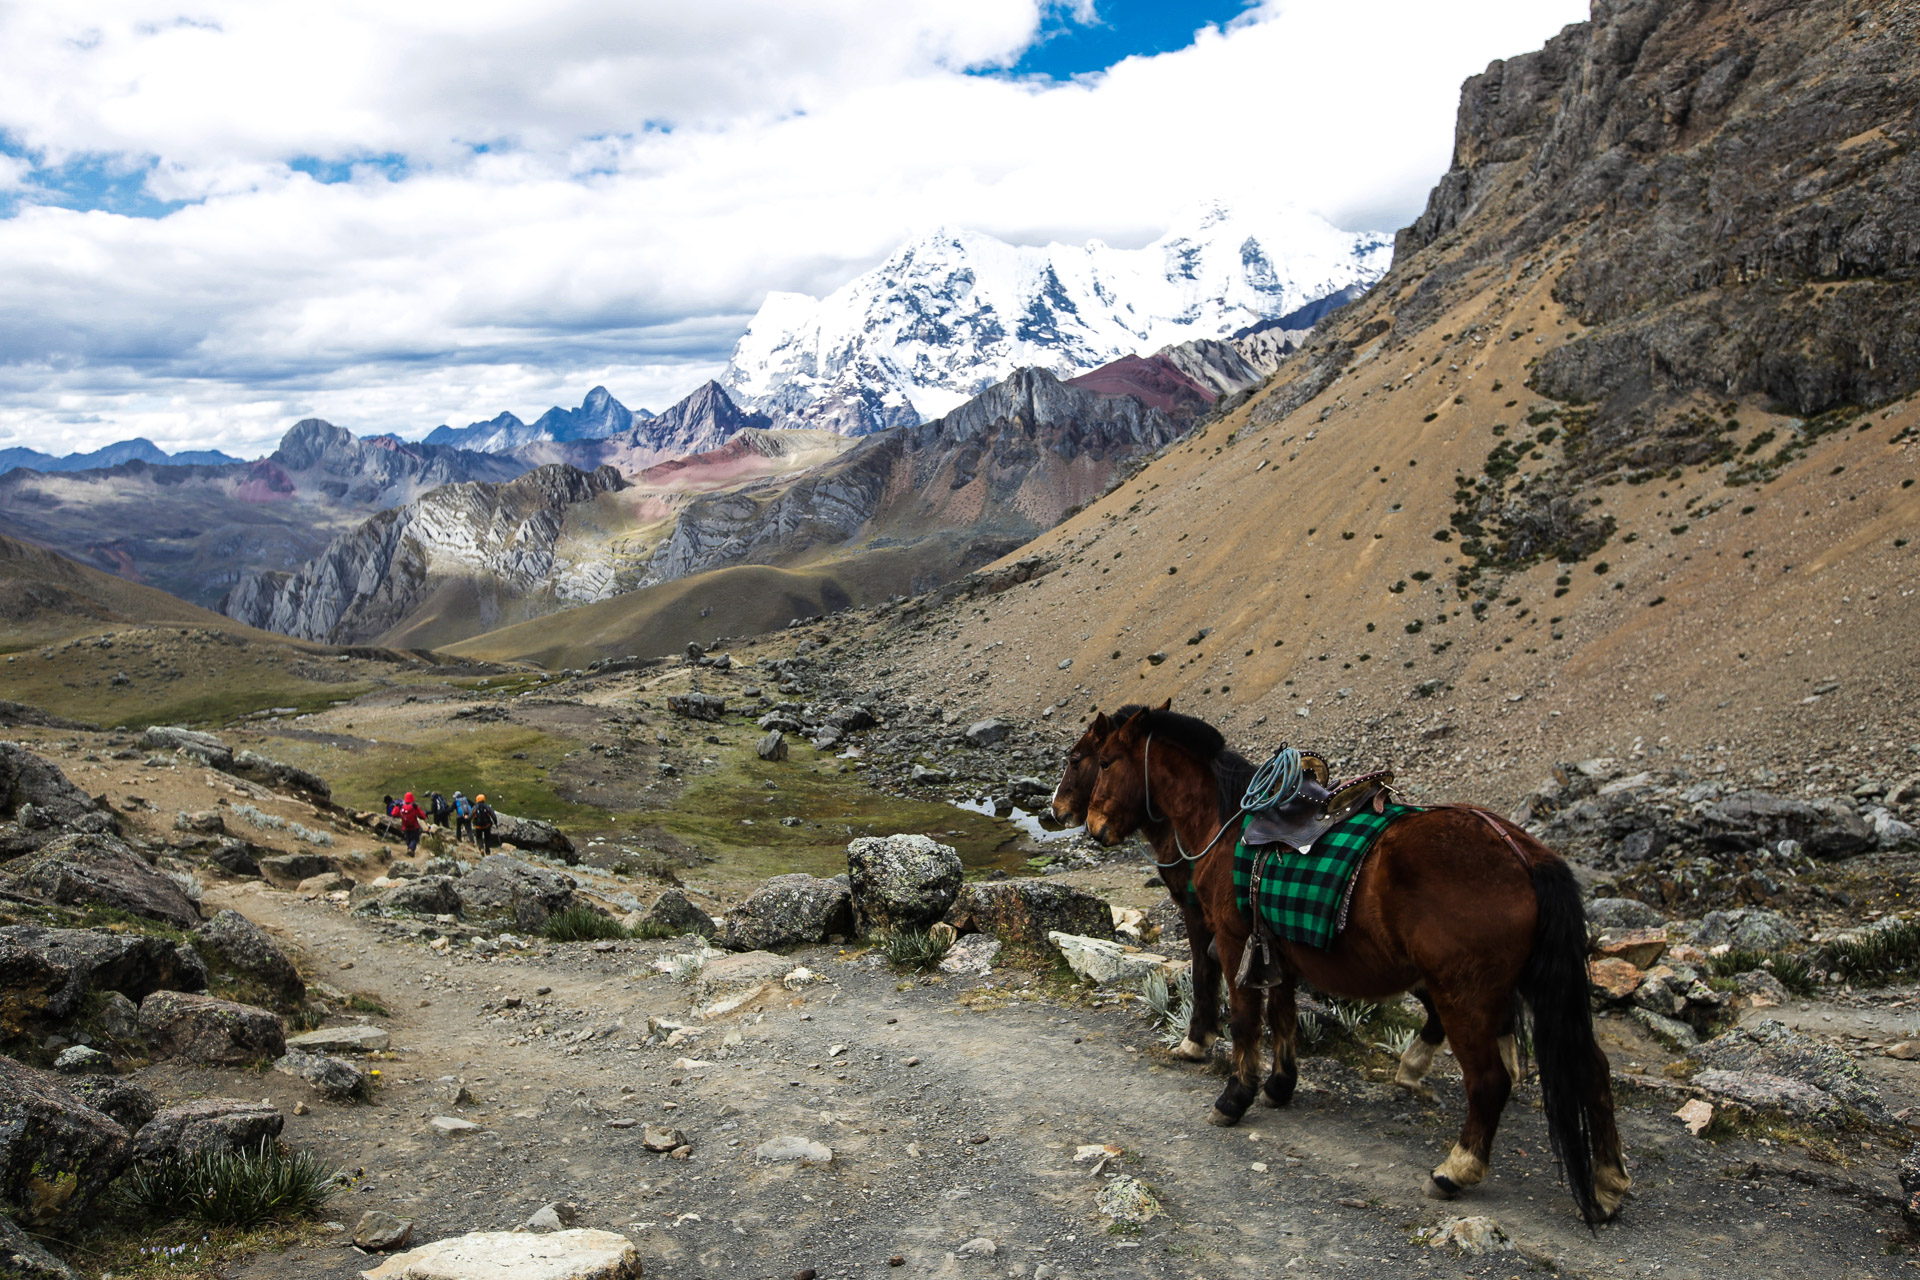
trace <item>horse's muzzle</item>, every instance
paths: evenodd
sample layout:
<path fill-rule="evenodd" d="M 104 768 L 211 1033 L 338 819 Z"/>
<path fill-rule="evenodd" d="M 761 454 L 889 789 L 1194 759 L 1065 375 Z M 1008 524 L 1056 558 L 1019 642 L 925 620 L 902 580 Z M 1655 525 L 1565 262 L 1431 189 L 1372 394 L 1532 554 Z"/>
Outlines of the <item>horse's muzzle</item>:
<path fill-rule="evenodd" d="M 1113 834 L 1105 822 L 1096 820 L 1089 817 L 1087 825 L 1087 834 L 1104 847 L 1111 847 L 1119 842 L 1119 837 Z"/>

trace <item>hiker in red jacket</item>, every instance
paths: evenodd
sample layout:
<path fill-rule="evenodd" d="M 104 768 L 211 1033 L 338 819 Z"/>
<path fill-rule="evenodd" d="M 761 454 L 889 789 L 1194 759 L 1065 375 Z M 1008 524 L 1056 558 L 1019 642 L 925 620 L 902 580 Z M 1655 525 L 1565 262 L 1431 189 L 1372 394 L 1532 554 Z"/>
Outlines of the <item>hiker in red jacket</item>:
<path fill-rule="evenodd" d="M 415 854 L 421 837 L 424 812 L 417 804 L 413 793 L 407 792 L 396 814 L 400 822 L 402 835 L 406 843 L 410 857 Z"/>

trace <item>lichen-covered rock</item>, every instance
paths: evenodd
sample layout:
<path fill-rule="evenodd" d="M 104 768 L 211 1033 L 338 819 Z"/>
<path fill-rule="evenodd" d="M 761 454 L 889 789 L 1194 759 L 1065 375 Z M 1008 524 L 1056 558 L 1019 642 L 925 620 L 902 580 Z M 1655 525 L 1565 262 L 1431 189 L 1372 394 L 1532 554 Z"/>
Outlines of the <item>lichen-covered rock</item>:
<path fill-rule="evenodd" d="M 174 1159 L 189 1160 L 205 1155 L 255 1152 L 280 1135 L 285 1121 L 278 1109 L 264 1103 L 229 1099 L 200 1099 L 162 1108 L 140 1131 L 132 1144 L 135 1163 L 154 1164 Z"/>
<path fill-rule="evenodd" d="M 201 995 L 159 990 L 141 1003 L 139 1027 L 158 1057 L 174 1057 L 205 1064 L 239 1066 L 277 1059 L 285 1054 L 285 1027 L 281 1018 L 267 1010 Z"/>
<path fill-rule="evenodd" d="M 756 754 L 758 758 L 770 762 L 781 762 L 786 760 L 789 754 L 784 732 L 778 728 L 772 728 L 756 745 Z"/>
<path fill-rule="evenodd" d="M 1648 929 L 1664 926 L 1666 919 L 1657 909 L 1636 900 L 1621 898 L 1596 898 L 1586 903 L 1586 918 L 1590 933 L 1595 934 L 1609 930 Z"/>
<path fill-rule="evenodd" d="M 682 695 L 669 695 L 667 702 L 670 712 L 686 718 L 710 722 L 722 719 L 727 711 L 727 704 L 723 698 L 695 691 Z"/>
<path fill-rule="evenodd" d="M 139 741 L 140 747 L 152 751 L 173 751 L 187 755 L 217 769 L 226 770 L 232 765 L 234 757 L 230 747 L 213 735 L 176 726 L 151 726 L 143 733 Z"/>
<path fill-rule="evenodd" d="M 0 743 L 0 860 L 14 858 L 34 850 L 83 823 L 110 832 L 119 830 L 111 815 L 98 809 L 91 797 L 74 785 L 56 765 L 13 743 Z"/>
<path fill-rule="evenodd" d="M 827 941 L 831 935 L 852 935 L 853 925 L 850 889 L 834 880 L 823 880 L 801 872 L 773 877 L 741 903 L 728 911 L 721 929 L 721 945 L 733 951 L 771 950 Z"/>
<path fill-rule="evenodd" d="M 66 1264 L 52 1255 L 9 1218 L 0 1214 L 0 1272 L 12 1280 L 75 1280 L 75 1274 Z"/>
<path fill-rule="evenodd" d="M 309 852 L 298 852 L 258 859 L 259 873 L 277 888 L 294 889 L 301 883 L 316 876 L 340 873 L 341 867 L 337 860 L 330 856 Z"/>
<path fill-rule="evenodd" d="M 848 866 L 857 921 L 863 930 L 923 928 L 940 920 L 952 906 L 961 886 L 963 867 L 957 850 L 921 834 L 857 838 L 848 845 Z"/>
<path fill-rule="evenodd" d="M 1755 908 L 1737 908 L 1732 910 L 1711 912 L 1694 926 L 1690 940 L 1697 947 L 1706 948 L 1725 943 L 1737 950 L 1771 951 L 1803 942 L 1806 936 L 1798 926 L 1779 913 Z"/>
<path fill-rule="evenodd" d="M 536 866 L 503 854 L 488 854 L 473 871 L 461 877 L 456 884 L 464 915 L 470 919 L 509 918 L 520 931 L 538 932 L 551 916 L 583 903 L 575 894 L 575 880 L 566 873 Z"/>
<path fill-rule="evenodd" d="M 1048 941 L 1057 949 L 1073 971 L 1083 979 L 1099 985 L 1118 983 L 1135 984 L 1152 972 L 1165 967 L 1168 958 L 1158 954 L 1128 951 L 1118 942 L 1053 931 L 1048 934 Z"/>
<path fill-rule="evenodd" d="M 1109 940 L 1114 937 L 1111 912 L 1106 902 L 1091 893 L 1054 881 L 1028 878 L 964 884 L 945 920 L 961 931 L 992 932 L 1011 944 L 1038 947 L 1047 945 L 1047 935 L 1053 931 Z"/>
<path fill-rule="evenodd" d="M 208 974 L 196 954 L 165 939 L 98 929 L 49 929 L 33 925 L 0 927 L 0 1030 L 19 1035 L 46 1023 L 69 1020 L 79 1014 L 89 994 L 116 992 L 136 1002 L 161 989 L 204 990 Z"/>
<path fill-rule="evenodd" d="M 520 849 L 553 855 L 574 866 L 578 861 L 577 851 L 571 840 L 553 824 L 539 820 L 498 814 L 493 836 L 500 841 Z"/>
<path fill-rule="evenodd" d="M 198 908 L 177 882 L 151 866 L 125 842 L 108 834 L 73 834 L 62 836 L 0 870 L 0 887 L 62 905 L 78 907 L 101 906 L 191 930 L 201 921 Z"/>
<path fill-rule="evenodd" d="M 671 887 L 663 891 L 642 917 L 642 925 L 672 930 L 676 933 L 693 933 L 711 939 L 718 930 L 718 925 L 708 913 L 690 900 L 684 891 L 678 888 Z"/>
<path fill-rule="evenodd" d="M 177 813 L 174 826 L 177 831 L 200 835 L 222 835 L 226 833 L 223 815 L 216 809 L 184 811 Z"/>
<path fill-rule="evenodd" d="M 461 914 L 463 903 L 454 878 L 447 875 L 423 875 L 386 891 L 355 909 L 370 913 L 402 912 L 415 915 Z"/>
<path fill-rule="evenodd" d="M 0 1057 L 0 1201 L 13 1219 L 29 1229 L 64 1229 L 82 1222 L 92 1202 L 127 1165 L 131 1146 L 126 1130 L 58 1080 L 8 1058 Z"/>
<path fill-rule="evenodd" d="M 1697 1063 L 1720 1072 L 1786 1078 L 1813 1088 L 1878 1122 L 1892 1119 L 1876 1091 L 1866 1084 L 1858 1066 L 1845 1052 L 1802 1036 L 1775 1019 L 1761 1019 L 1727 1032 L 1698 1046 L 1689 1056 Z M 1693 1080 L 1702 1087 L 1713 1087 L 1701 1082 L 1702 1071 Z M 1803 1099 L 1810 1108 L 1817 1100 Z"/>
<path fill-rule="evenodd" d="M 349 1101 L 368 1097 L 371 1078 L 353 1063 L 334 1055 L 311 1053 L 290 1047 L 288 1052 L 275 1062 L 275 1071 L 304 1080 L 324 1097 L 336 1101 Z"/>
<path fill-rule="evenodd" d="M 273 760 L 250 750 L 241 750 L 233 756 L 229 771 L 267 786 L 296 791 L 324 804 L 331 801 L 330 786 L 319 776 L 299 767 Z"/>
<path fill-rule="evenodd" d="M 91 1107 L 119 1123 L 130 1135 L 137 1134 L 159 1111 L 158 1099 L 149 1089 L 124 1078 L 105 1075 L 91 1075 L 68 1081 L 68 1087 Z"/>
<path fill-rule="evenodd" d="M 1910 1224 L 1920 1225 L 1920 1142 L 1917 1142 L 1899 1164 L 1897 1173 L 1904 1199 L 1902 1210 Z"/>
<path fill-rule="evenodd" d="M 225 908 L 194 931 L 191 937 L 196 948 L 215 971 L 236 977 L 267 992 L 280 1008 L 296 1008 L 305 998 L 305 985 L 292 961 L 266 933 L 237 911 Z"/>
<path fill-rule="evenodd" d="M 208 860 L 230 875 L 238 877 L 255 877 L 261 874 L 255 847 L 247 841 L 239 839 L 227 839 L 221 841 L 208 855 Z"/>

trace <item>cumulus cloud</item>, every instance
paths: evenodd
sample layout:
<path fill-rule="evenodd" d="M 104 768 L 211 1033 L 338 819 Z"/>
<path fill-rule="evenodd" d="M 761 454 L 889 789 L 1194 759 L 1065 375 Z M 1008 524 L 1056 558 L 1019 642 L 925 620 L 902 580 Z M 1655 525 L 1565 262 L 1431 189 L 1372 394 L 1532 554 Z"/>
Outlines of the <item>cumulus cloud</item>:
<path fill-rule="evenodd" d="M 1195 197 L 1305 205 L 1350 228 L 1395 226 L 1413 216 L 1448 158 L 1459 80 L 1585 16 L 1581 0 L 1269 0 L 1171 52 L 1060 83 L 978 72 L 1012 65 L 1041 28 L 1039 0 L 741 0 L 727 5 L 479 0 L 443 4 L 128 1 L 0 9 L 0 188 L 15 204 L 0 226 L 0 443 L 76 449 L 144 433 L 166 445 L 258 452 L 299 415 L 410 435 L 511 409 L 527 417 L 603 382 L 627 403 L 658 408 L 712 374 L 768 289 L 825 293 L 917 232 L 946 223 L 1014 239 L 1145 243 Z M 129 216 L 41 201 L 36 184 L 82 160 L 130 169 L 165 216 Z"/>

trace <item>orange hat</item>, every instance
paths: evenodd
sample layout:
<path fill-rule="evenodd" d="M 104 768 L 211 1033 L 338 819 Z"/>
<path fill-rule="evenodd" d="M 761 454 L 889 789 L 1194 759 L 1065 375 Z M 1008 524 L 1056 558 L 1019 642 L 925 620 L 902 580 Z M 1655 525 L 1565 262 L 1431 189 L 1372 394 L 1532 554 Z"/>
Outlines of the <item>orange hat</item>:
<path fill-rule="evenodd" d="M 481 803 L 485 802 L 486 798 L 484 794 L 476 795 L 476 803 Z"/>

